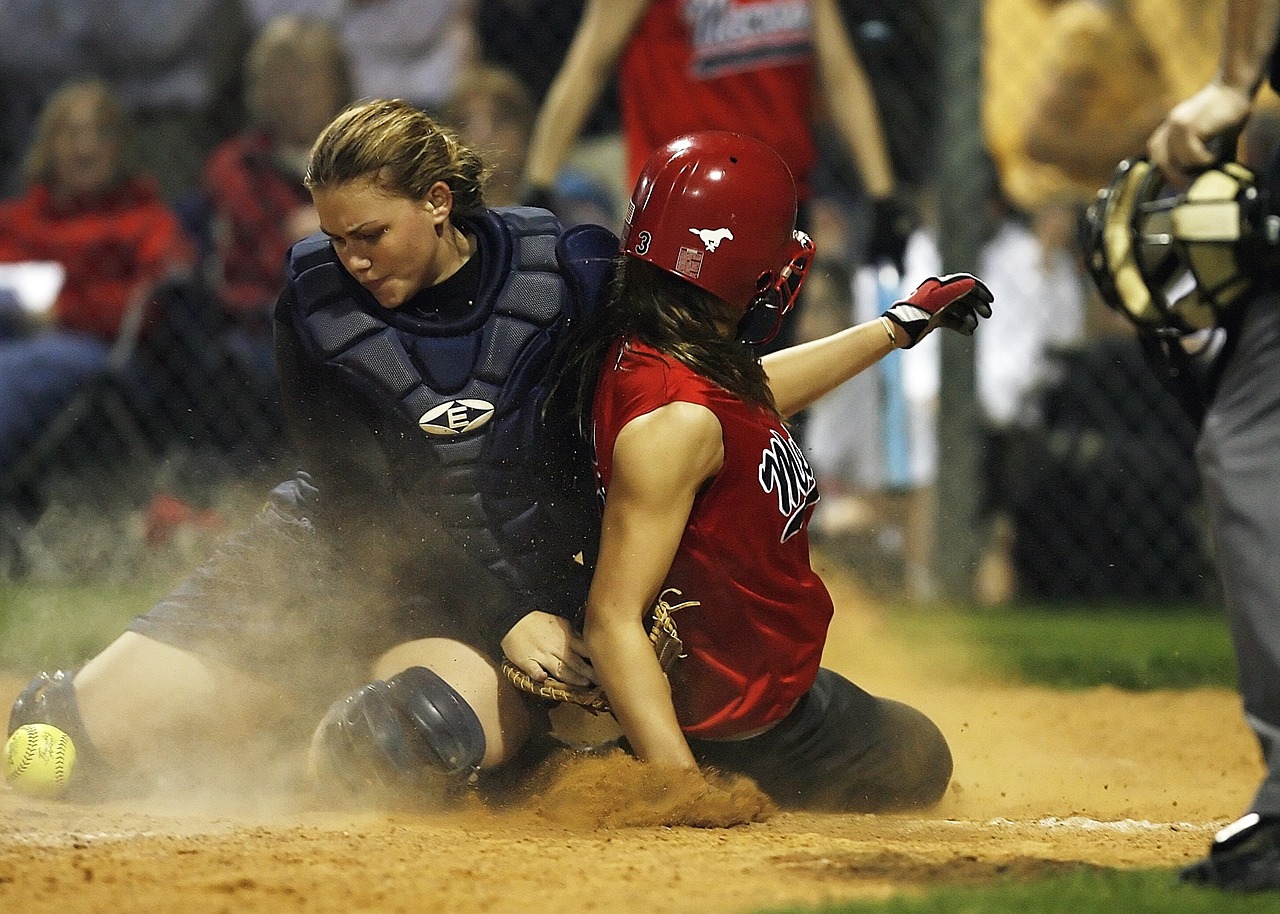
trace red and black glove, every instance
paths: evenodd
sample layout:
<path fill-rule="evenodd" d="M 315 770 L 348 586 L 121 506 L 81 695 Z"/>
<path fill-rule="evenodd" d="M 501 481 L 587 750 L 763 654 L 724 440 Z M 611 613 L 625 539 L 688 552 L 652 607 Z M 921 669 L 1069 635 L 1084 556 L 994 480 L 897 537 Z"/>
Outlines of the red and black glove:
<path fill-rule="evenodd" d="M 982 281 L 968 273 L 956 273 L 941 277 L 931 277 L 922 282 L 907 299 L 897 302 L 882 315 L 890 320 L 905 333 L 908 342 L 899 348 L 910 348 L 936 327 L 943 326 L 966 335 L 973 334 L 980 318 L 988 318 L 991 314 L 992 293 Z"/>

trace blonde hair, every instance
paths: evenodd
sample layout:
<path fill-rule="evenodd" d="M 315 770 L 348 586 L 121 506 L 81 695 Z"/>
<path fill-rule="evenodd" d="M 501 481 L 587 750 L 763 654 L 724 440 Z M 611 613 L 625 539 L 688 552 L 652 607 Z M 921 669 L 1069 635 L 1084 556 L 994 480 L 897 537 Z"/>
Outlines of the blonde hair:
<path fill-rule="evenodd" d="M 437 181 L 444 181 L 452 192 L 455 212 L 465 212 L 484 206 L 483 186 L 489 172 L 479 155 L 459 142 L 455 134 L 409 103 L 399 99 L 376 99 L 359 102 L 345 109 L 322 131 L 312 148 L 304 183 L 310 189 L 340 186 L 362 178 L 372 178 L 385 194 L 421 201 Z"/>
<path fill-rule="evenodd" d="M 348 105 L 354 97 L 354 86 L 349 59 L 338 31 L 330 23 L 294 15 L 282 15 L 270 21 L 255 40 L 245 57 L 246 106 L 251 117 L 259 123 L 270 116 L 265 99 L 268 78 L 278 66 L 296 68 L 301 64 L 316 63 L 328 66 L 342 107 Z"/>
<path fill-rule="evenodd" d="M 97 78 L 75 78 L 65 83 L 51 95 L 41 111 L 34 130 L 34 137 L 25 158 L 23 171 L 27 184 L 52 184 L 55 178 L 53 147 L 58 134 L 65 124 L 71 109 L 83 99 L 88 99 L 103 120 L 104 126 L 116 137 L 118 150 L 117 173 L 113 178 L 113 183 L 122 179 L 131 171 L 127 156 L 130 125 L 126 113 L 105 82 Z"/>
<path fill-rule="evenodd" d="M 477 99 L 490 99 L 493 103 L 496 114 L 502 121 L 514 124 L 526 137 L 531 133 L 537 114 L 537 107 L 525 86 L 514 73 L 501 67 L 482 65 L 467 71 L 460 79 L 454 92 L 444 108 L 443 116 L 446 121 L 455 126 L 461 124 L 466 120 L 468 102 Z"/>

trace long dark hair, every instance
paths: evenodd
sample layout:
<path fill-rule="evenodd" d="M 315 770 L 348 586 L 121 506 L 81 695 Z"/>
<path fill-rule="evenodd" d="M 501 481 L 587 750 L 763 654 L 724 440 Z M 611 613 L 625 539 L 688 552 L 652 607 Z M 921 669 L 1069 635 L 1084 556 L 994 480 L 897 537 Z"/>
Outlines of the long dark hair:
<path fill-rule="evenodd" d="M 739 315 L 719 298 L 651 264 L 623 255 L 617 262 L 607 302 L 572 347 L 568 369 L 579 385 L 575 407 L 581 429 L 589 431 L 594 397 L 602 364 L 614 342 L 621 338 L 634 338 L 673 358 L 743 400 L 778 414 L 761 362 L 749 346 L 725 334 L 721 328 L 736 326 Z"/>

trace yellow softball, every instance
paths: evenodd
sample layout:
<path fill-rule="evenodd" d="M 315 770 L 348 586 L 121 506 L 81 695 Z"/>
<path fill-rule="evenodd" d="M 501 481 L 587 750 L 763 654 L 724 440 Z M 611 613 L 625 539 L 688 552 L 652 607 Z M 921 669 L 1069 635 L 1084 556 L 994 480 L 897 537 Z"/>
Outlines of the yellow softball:
<path fill-rule="evenodd" d="M 5 747 L 5 780 L 16 791 L 37 797 L 54 798 L 61 796 L 66 790 L 74 767 L 76 752 L 73 742 L 65 732 L 51 725 L 37 723 L 20 726 L 9 738 Z"/>

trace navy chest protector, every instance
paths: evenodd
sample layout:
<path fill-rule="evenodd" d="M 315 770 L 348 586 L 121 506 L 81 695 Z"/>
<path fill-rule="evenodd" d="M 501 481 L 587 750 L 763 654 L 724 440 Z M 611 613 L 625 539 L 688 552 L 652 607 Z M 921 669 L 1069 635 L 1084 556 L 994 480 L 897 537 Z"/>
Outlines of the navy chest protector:
<path fill-rule="evenodd" d="M 379 409 L 390 412 L 396 433 L 382 438 L 396 490 L 442 524 L 467 552 L 515 592 L 522 606 L 569 615 L 583 602 L 600 528 L 587 449 L 568 410 L 544 411 L 556 347 L 596 308 L 618 249 L 617 239 L 605 228 L 581 225 L 564 232 L 549 211 L 519 207 L 484 212 L 464 224 L 479 239 L 482 275 L 476 307 L 461 321 L 437 324 L 384 309 L 344 270 L 325 235 L 313 236 L 296 244 L 289 254 L 288 276 L 295 293 L 294 323 L 308 358 L 335 370 Z"/>

